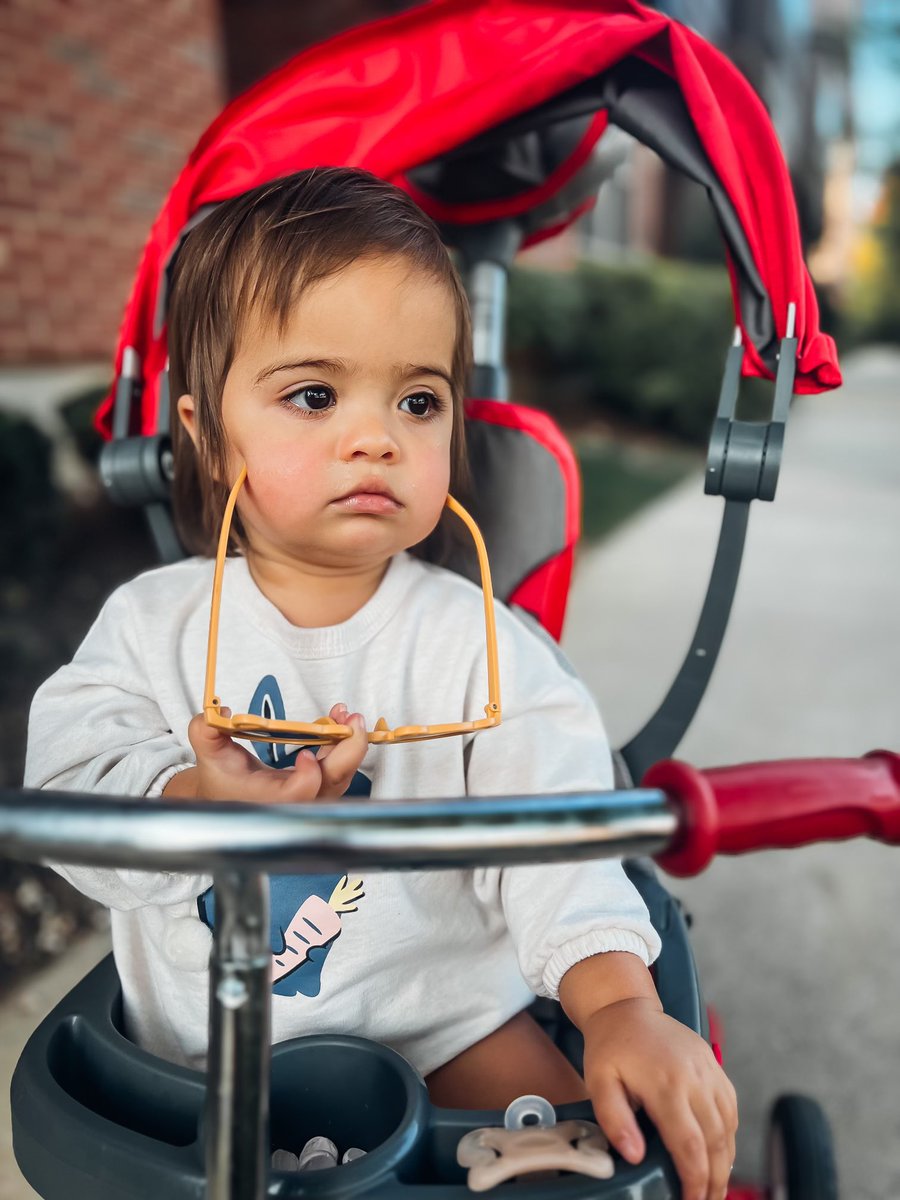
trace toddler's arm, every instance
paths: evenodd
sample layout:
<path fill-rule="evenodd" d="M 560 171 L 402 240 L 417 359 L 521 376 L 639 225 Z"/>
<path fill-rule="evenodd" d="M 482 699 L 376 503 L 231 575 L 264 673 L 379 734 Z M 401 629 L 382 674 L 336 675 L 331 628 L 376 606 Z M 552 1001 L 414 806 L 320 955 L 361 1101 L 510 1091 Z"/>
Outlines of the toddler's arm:
<path fill-rule="evenodd" d="M 501 908 L 516 947 L 521 971 L 536 994 L 558 996 L 585 1039 L 585 1077 L 600 1125 L 627 1160 L 637 1163 L 646 1151 L 630 1103 L 642 1104 L 659 1128 L 683 1181 L 685 1200 L 723 1196 L 734 1155 L 736 1112 L 733 1089 L 703 1040 L 663 1013 L 648 968 L 661 947 L 642 899 L 616 860 L 595 861 L 476 871 L 475 890 L 487 905 Z M 611 754 L 600 718 L 589 694 L 551 645 L 512 626 L 503 618 L 504 723 L 496 730 L 475 737 L 470 748 L 468 790 L 473 795 L 539 793 L 608 789 L 613 786 Z"/>
<path fill-rule="evenodd" d="M 610 789 L 613 785 L 612 760 L 603 725 L 591 696 L 548 640 L 540 640 L 502 611 L 501 663 L 504 667 L 504 724 L 474 738 L 468 753 L 467 791 L 474 795 L 556 793 Z M 644 902 L 616 859 L 483 870 L 475 872 L 475 892 L 488 907 L 501 909 L 516 948 L 521 972 L 534 993 L 556 998 L 561 977 L 578 961 L 600 953 L 628 951 L 648 965 L 659 953 L 660 943 Z"/>
<path fill-rule="evenodd" d="M 70 664 L 57 671 L 36 693 L 30 711 L 24 787 L 117 796 L 159 796 L 169 779 L 193 760 L 189 748 L 169 727 L 154 698 L 138 652 L 140 638 L 134 631 L 127 600 L 120 591 L 110 598 Z M 82 893 L 111 909 L 130 910 L 149 904 L 170 905 L 193 899 L 210 885 L 212 876 L 50 864 Z"/>
<path fill-rule="evenodd" d="M 635 955 L 609 952 L 584 959 L 568 970 L 560 983 L 559 997 L 567 1014 L 585 1037 L 584 1074 L 598 1122 L 611 1142 L 629 1162 L 640 1162 L 646 1147 L 631 1106 L 644 1106 L 670 1152 L 682 1183 L 684 1200 L 721 1200 L 725 1195 L 734 1158 L 737 1112 L 735 1091 L 705 1042 L 685 1026 L 664 1014 L 649 972 Z"/>

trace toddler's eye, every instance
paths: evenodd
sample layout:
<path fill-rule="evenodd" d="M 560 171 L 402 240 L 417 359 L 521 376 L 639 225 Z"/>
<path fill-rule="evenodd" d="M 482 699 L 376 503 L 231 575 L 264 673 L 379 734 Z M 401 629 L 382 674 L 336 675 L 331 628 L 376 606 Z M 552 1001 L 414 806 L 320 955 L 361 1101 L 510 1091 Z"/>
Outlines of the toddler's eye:
<path fill-rule="evenodd" d="M 335 401 L 333 389 L 324 385 L 308 385 L 297 390 L 284 397 L 284 401 L 291 406 L 304 411 L 322 411 L 331 407 Z"/>
<path fill-rule="evenodd" d="M 400 404 L 400 408 L 417 417 L 426 417 L 434 415 L 442 410 L 443 404 L 432 392 L 422 392 L 405 397 Z"/>

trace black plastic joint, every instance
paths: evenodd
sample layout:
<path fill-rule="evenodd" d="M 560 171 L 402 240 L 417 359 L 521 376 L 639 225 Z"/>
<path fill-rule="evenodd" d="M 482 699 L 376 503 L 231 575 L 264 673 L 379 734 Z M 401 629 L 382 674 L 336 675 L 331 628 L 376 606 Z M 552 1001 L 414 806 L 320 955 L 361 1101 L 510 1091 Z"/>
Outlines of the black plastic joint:
<path fill-rule="evenodd" d="M 173 456 L 169 434 L 122 438 L 106 443 L 100 452 L 99 469 L 103 485 L 113 503 L 126 506 L 147 504 L 169 499 L 173 474 Z"/>
<path fill-rule="evenodd" d="M 710 437 L 705 480 L 705 494 L 721 495 L 727 500 L 749 502 L 755 499 L 771 501 L 775 496 L 784 442 L 784 433 L 792 396 L 796 366 L 797 340 L 793 335 L 794 313 L 791 305 L 789 315 L 787 336 L 781 340 L 772 413 L 769 421 L 737 420 L 735 416 L 744 351 L 738 333 L 727 357 L 718 407 Z"/>

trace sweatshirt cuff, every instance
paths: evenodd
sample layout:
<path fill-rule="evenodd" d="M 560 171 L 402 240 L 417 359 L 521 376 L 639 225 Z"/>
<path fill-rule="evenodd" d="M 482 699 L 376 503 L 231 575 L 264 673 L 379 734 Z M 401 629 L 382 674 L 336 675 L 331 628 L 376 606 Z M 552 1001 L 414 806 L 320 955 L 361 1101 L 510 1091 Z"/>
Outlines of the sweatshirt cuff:
<path fill-rule="evenodd" d="M 557 1000 L 560 981 L 567 971 L 578 962 L 595 955 L 610 952 L 628 952 L 637 955 L 647 967 L 651 961 L 651 950 L 644 938 L 633 930 L 612 928 L 595 930 L 572 939 L 554 952 L 545 966 L 542 979 L 542 995 Z"/>
<path fill-rule="evenodd" d="M 183 762 L 185 763 L 176 764 L 167 768 L 158 775 L 150 784 L 144 794 L 146 798 L 157 798 L 161 797 L 165 787 L 168 783 L 175 775 L 188 768 L 195 765 L 193 762 Z"/>

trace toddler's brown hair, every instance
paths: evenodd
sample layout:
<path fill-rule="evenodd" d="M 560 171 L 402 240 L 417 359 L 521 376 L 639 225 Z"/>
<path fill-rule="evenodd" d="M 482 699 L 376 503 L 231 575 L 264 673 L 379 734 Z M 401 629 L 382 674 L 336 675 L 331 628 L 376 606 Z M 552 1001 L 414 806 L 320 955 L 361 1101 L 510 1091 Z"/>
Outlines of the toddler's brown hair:
<path fill-rule="evenodd" d="M 322 166 L 282 177 L 219 204 L 188 233 L 172 265 L 168 309 L 169 376 L 174 463 L 173 511 L 180 538 L 188 552 L 213 556 L 230 482 L 225 478 L 226 440 L 221 417 L 221 399 L 226 377 L 251 315 L 276 320 L 283 331 L 304 289 L 367 256 L 400 257 L 447 286 L 455 313 L 456 331 L 452 365 L 453 424 L 451 447 L 451 491 L 462 490 L 466 476 L 463 401 L 471 354 L 471 327 L 466 293 L 435 224 L 402 190 L 363 170 Z M 199 452 L 182 426 L 174 406 L 186 392 L 195 399 Z"/>

